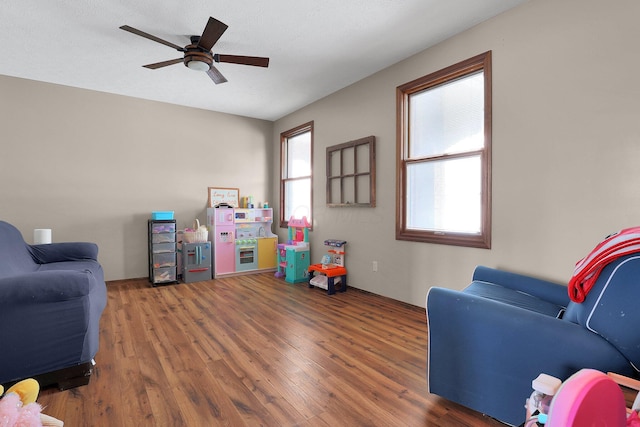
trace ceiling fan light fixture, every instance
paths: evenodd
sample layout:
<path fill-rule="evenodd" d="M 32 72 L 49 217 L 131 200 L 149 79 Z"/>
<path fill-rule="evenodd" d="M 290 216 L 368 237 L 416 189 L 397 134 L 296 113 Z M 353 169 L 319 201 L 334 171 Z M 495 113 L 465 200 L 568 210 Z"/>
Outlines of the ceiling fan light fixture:
<path fill-rule="evenodd" d="M 191 60 L 186 64 L 188 68 L 189 68 L 196 71 L 208 71 L 211 65 L 203 61 L 197 60 Z"/>
<path fill-rule="evenodd" d="M 226 30 L 228 26 L 214 18 L 210 17 L 201 36 L 194 35 L 190 37 L 191 44 L 182 47 L 127 25 L 122 26 L 119 28 L 134 34 L 165 45 L 175 49 L 180 52 L 184 52 L 184 57 L 145 65 L 143 67 L 150 69 L 156 69 L 176 64 L 182 62 L 187 67 L 196 71 L 205 72 L 211 79 L 216 84 L 224 83 L 228 80 L 217 70 L 213 63 L 224 62 L 263 67 L 268 67 L 270 58 L 233 55 L 214 55 L 211 49 Z"/>

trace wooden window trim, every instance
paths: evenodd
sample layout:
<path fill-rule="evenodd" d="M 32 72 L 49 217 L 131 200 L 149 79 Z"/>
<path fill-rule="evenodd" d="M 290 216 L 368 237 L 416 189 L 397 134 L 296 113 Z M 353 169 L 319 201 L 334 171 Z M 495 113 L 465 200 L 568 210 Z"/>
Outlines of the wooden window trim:
<path fill-rule="evenodd" d="M 309 208 L 311 218 L 308 218 L 311 223 L 313 223 L 313 157 L 314 135 L 314 121 L 310 121 L 286 131 L 280 134 L 280 176 L 279 225 L 280 228 L 288 228 L 288 218 L 284 218 L 285 212 L 285 187 L 287 182 L 302 179 L 311 179 L 310 192 L 310 204 Z M 310 132 L 310 175 L 305 177 L 285 178 L 286 154 L 285 145 L 288 139 L 306 132 Z"/>
<path fill-rule="evenodd" d="M 489 51 L 440 70 L 397 87 L 396 94 L 397 127 L 396 132 L 396 161 L 396 239 L 421 242 L 483 248 L 491 248 L 491 172 L 492 106 L 492 88 L 491 51 Z M 431 231 L 408 229 L 406 225 L 406 168 L 408 153 L 408 148 L 405 139 L 408 134 L 408 104 L 410 95 L 474 73 L 482 70 L 484 74 L 484 140 L 485 144 L 481 156 L 482 167 L 481 186 L 482 195 L 481 206 L 481 232 L 477 234 Z"/>

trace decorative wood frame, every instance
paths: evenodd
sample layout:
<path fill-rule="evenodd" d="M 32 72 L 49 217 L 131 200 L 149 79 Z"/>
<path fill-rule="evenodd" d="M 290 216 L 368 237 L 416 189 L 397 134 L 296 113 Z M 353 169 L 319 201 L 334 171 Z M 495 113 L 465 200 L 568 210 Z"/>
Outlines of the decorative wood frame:
<path fill-rule="evenodd" d="M 236 208 L 239 207 L 239 188 L 228 188 L 212 187 L 208 187 L 208 207 L 212 208 L 221 203 L 225 203 Z"/>
<path fill-rule="evenodd" d="M 376 172 L 375 149 L 375 135 L 328 147 L 326 151 L 326 203 L 328 207 L 376 207 L 376 189 L 375 182 Z"/>

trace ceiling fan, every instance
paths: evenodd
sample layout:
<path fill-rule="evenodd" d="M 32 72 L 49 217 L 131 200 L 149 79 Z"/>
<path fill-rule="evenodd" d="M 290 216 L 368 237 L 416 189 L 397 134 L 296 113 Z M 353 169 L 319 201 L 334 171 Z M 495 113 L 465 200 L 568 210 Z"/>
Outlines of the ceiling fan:
<path fill-rule="evenodd" d="M 228 28 L 228 26 L 212 17 L 210 17 L 204 30 L 201 36 L 190 36 L 191 44 L 182 47 L 142 31 L 126 25 L 121 26 L 120 29 L 127 31 L 173 48 L 184 53 L 183 58 L 179 58 L 146 65 L 143 66 L 146 68 L 155 69 L 183 62 L 188 68 L 200 71 L 205 71 L 216 85 L 228 81 L 216 68 L 212 63 L 230 63 L 263 67 L 268 67 L 269 62 L 269 58 L 264 57 L 244 56 L 220 54 L 214 54 L 210 51 L 214 45 Z"/>

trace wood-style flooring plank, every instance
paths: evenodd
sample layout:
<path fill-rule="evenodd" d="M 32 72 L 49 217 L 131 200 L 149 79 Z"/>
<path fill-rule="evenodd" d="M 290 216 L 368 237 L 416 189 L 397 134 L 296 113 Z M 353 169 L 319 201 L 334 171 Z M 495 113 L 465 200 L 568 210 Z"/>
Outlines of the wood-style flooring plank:
<path fill-rule="evenodd" d="M 426 361 L 427 329 L 424 309 L 351 288 L 346 292 L 330 296 L 320 289 L 307 287 L 305 283 L 293 285 L 266 273 L 152 288 L 146 279 L 108 282 L 108 304 L 101 320 L 100 348 L 96 358 L 97 365 L 89 385 L 66 391 L 43 390 L 39 399 L 47 414 L 63 420 L 67 426 L 269 426 L 325 427 L 330 426 L 503 426 L 499 422 L 428 393 L 426 383 Z"/>

